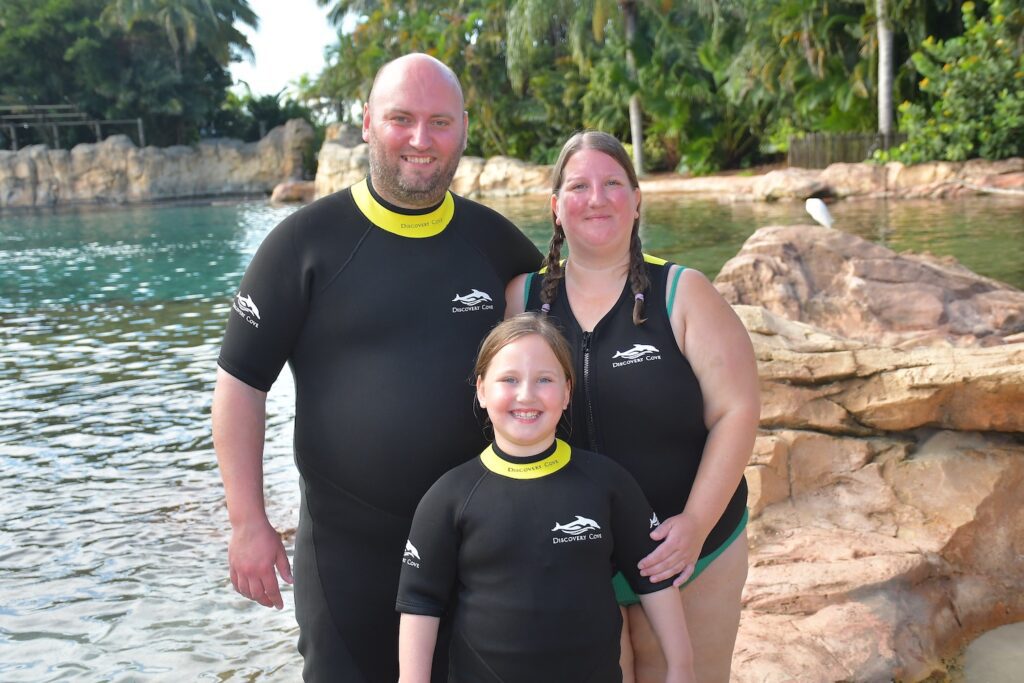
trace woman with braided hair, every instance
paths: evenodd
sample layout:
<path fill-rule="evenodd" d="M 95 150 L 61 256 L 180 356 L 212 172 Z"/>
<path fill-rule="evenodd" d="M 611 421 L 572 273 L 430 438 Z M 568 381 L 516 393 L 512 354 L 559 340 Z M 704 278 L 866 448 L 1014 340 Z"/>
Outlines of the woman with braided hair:
<path fill-rule="evenodd" d="M 638 480 L 662 524 L 650 533 L 660 546 L 639 563 L 641 574 L 654 582 L 675 576 L 689 627 L 697 679 L 703 683 L 728 682 L 740 611 L 740 596 L 747 572 L 746 485 L 742 475 L 753 446 L 760 410 L 757 369 L 749 337 L 734 312 L 702 273 L 643 254 L 639 235 L 641 192 L 629 157 L 617 139 L 604 133 L 586 130 L 567 140 L 554 167 L 551 202 L 553 233 L 544 269 L 517 277 L 508 285 L 506 316 L 525 310 L 544 310 L 557 322 L 573 347 L 578 381 L 573 389 L 569 418 L 560 435 L 574 446 L 598 452 L 617 460 Z M 614 582 L 623 614 L 622 667 L 625 682 L 664 681 L 664 660 L 644 612 L 619 575 Z M 563 262 L 562 247 L 568 246 L 568 257 Z"/>

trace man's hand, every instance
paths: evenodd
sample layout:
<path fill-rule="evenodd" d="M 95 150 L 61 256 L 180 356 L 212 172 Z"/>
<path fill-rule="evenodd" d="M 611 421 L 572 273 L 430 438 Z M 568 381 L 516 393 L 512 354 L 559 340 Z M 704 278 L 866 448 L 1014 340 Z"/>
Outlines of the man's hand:
<path fill-rule="evenodd" d="M 283 608 L 283 602 L 275 569 L 286 583 L 291 584 L 293 581 L 289 562 L 279 535 L 268 521 L 264 520 L 260 523 L 233 529 L 228 551 L 231 583 L 239 594 L 267 607 Z"/>

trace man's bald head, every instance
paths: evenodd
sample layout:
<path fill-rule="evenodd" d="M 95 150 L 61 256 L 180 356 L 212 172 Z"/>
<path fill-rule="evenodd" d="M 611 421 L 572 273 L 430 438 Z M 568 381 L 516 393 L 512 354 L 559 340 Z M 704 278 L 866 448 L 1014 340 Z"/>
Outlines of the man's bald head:
<path fill-rule="evenodd" d="M 373 187 L 387 201 L 404 208 L 426 208 L 441 202 L 454 177 L 467 140 L 468 120 L 458 79 L 449 67 L 429 55 L 417 53 L 401 57 L 385 65 L 378 73 L 363 113 L 363 138 L 369 145 L 369 168 Z"/>
<path fill-rule="evenodd" d="M 372 108 L 378 87 L 382 83 L 392 79 L 403 79 L 407 77 L 434 71 L 441 80 L 449 83 L 458 99 L 458 106 L 460 110 L 465 108 L 464 97 L 459 79 L 452 69 L 439 60 L 425 53 L 411 53 L 397 58 L 385 64 L 380 68 L 375 76 L 368 99 L 368 103 Z"/>

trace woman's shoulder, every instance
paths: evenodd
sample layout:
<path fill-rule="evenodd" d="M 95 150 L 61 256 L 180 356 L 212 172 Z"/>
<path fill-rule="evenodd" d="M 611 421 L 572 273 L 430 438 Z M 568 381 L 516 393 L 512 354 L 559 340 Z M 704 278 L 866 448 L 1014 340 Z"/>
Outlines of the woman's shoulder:
<path fill-rule="evenodd" d="M 527 302 L 529 295 L 529 288 L 532 280 L 536 273 L 522 273 L 512 278 L 507 285 L 505 293 L 506 303 L 506 317 L 512 316 L 525 311 Z"/>

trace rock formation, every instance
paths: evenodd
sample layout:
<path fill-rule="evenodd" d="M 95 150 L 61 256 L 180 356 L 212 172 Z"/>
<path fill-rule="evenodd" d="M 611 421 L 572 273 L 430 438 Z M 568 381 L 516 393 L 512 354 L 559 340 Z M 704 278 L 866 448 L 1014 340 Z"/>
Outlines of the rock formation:
<path fill-rule="evenodd" d="M 310 203 L 315 197 L 315 185 L 314 181 L 295 180 L 290 180 L 277 184 L 272 191 L 270 199 L 271 203 Z"/>
<path fill-rule="evenodd" d="M 235 194 L 268 193 L 280 182 L 301 178 L 302 159 L 312 141 L 314 133 L 304 121 L 294 120 L 272 131 L 259 143 L 244 143 L 234 140 L 208 140 L 194 146 L 138 149 L 124 136 L 113 136 L 97 144 L 78 145 L 70 151 L 34 146 L 16 152 L 0 151 L 0 207 L 35 207 L 82 203 L 121 203 Z M 641 180 L 643 192 L 673 192 L 733 201 L 801 200 L 811 196 L 836 198 L 855 196 L 942 197 L 985 192 L 1024 195 L 1024 159 L 1017 158 L 994 162 L 976 160 L 960 163 L 938 162 L 909 166 L 898 164 L 834 164 L 823 170 L 787 168 L 760 175 L 736 175 L 690 178 L 667 174 Z M 549 168 L 501 156 L 489 158 L 463 157 L 452 186 L 454 191 L 468 197 L 510 196 L 549 192 Z M 357 127 L 334 124 L 327 130 L 315 183 L 316 196 L 324 196 L 355 183 L 368 173 L 368 152 Z M 306 188 L 297 196 L 294 187 L 280 190 L 295 198 L 309 195 Z"/>
<path fill-rule="evenodd" d="M 641 188 L 648 192 L 669 192 L 713 197 L 729 201 L 756 201 L 801 200 L 810 197 L 866 197 L 937 198 L 988 193 L 1024 196 L 1024 158 L 1013 158 L 994 162 L 978 159 L 962 162 L 931 162 L 908 166 L 897 162 L 885 164 L 863 163 L 835 163 L 822 170 L 797 168 L 774 170 L 758 176 L 714 176 L 695 178 L 664 176 L 642 181 Z"/>
<path fill-rule="evenodd" d="M 462 157 L 452 184 L 452 190 L 458 194 L 471 198 L 513 196 L 550 191 L 550 167 L 533 165 L 512 158 L 499 156 L 486 159 L 475 157 Z M 368 147 L 365 143 L 349 146 L 339 141 L 327 141 L 321 149 L 318 159 L 318 170 L 316 178 L 316 196 L 323 196 L 352 185 L 367 175 L 369 170 Z"/>
<path fill-rule="evenodd" d="M 976 274 L 951 260 L 911 254 L 897 254 L 884 247 L 842 231 L 804 225 L 762 228 L 749 237 L 736 257 L 725 264 L 716 279 L 716 286 L 731 304 L 757 304 L 785 318 L 805 322 L 841 336 L 891 346 L 999 344 L 1024 338 L 1024 292 Z"/>
<path fill-rule="evenodd" d="M 751 564 L 734 664 L 733 682 L 921 680 L 936 672 L 974 636 L 995 626 L 1024 619 L 1024 510 L 1019 503 L 1024 474 L 1024 343 L 990 347 L 898 350 L 838 338 L 806 325 L 782 319 L 760 307 L 736 306 L 753 340 L 760 368 L 764 405 L 761 430 L 746 474 L 751 492 Z"/>
<path fill-rule="evenodd" d="M 733 668 L 733 683 L 922 680 L 945 673 L 945 662 L 982 631 L 1024 619 L 1024 508 L 1018 502 L 1024 486 L 1024 344 L 1004 334 L 1018 328 L 1024 307 L 1021 293 L 953 266 L 894 254 L 837 231 L 801 226 L 759 230 L 716 280 L 747 327 L 758 359 L 763 401 L 761 428 L 746 476 L 749 485 L 751 562 Z M 905 311 L 915 302 L 929 309 L 938 300 L 951 318 L 928 318 L 943 327 L 941 346 L 913 346 L 913 340 L 933 342 L 923 322 L 909 332 L 883 303 L 886 282 L 899 284 Z M 908 272 L 946 294 L 914 290 Z M 957 316 L 974 320 L 975 327 L 956 337 Z M 1002 292 L 1003 308 L 984 303 L 991 292 Z M 970 342 L 994 337 L 1001 342 L 987 347 Z M 841 315 L 840 296 L 851 314 Z M 817 327 L 781 316 L 806 319 Z"/>
<path fill-rule="evenodd" d="M 45 207 L 57 205 L 106 203 L 128 203 L 181 198 L 237 194 L 268 193 L 282 180 L 301 178 L 303 165 L 303 155 L 312 143 L 314 130 L 305 121 L 296 119 L 274 129 L 258 142 L 250 143 L 224 139 L 204 141 L 194 146 L 154 147 L 137 148 L 125 135 L 115 135 L 95 144 L 81 144 L 70 150 L 52 150 L 40 145 L 27 147 L 17 152 L 0 151 L 0 207 Z"/>

